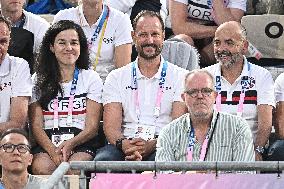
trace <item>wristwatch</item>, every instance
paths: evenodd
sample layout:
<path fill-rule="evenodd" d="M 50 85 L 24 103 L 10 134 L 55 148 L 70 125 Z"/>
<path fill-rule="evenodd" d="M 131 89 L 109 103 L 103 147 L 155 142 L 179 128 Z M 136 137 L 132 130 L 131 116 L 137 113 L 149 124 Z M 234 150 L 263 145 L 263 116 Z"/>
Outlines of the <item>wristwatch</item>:
<path fill-rule="evenodd" d="M 255 151 L 261 154 L 265 153 L 264 152 L 264 147 L 262 146 L 256 146 L 255 149 Z"/>
<path fill-rule="evenodd" d="M 116 141 L 116 146 L 118 149 L 122 150 L 122 141 L 126 138 L 121 138 L 117 140 Z"/>

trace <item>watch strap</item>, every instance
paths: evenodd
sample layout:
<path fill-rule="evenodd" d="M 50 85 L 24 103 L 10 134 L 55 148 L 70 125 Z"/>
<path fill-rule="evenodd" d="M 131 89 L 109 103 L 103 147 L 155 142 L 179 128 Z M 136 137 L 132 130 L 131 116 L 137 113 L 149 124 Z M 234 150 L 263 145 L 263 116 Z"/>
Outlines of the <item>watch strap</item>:
<path fill-rule="evenodd" d="M 117 140 L 116 141 L 116 146 L 118 149 L 122 150 L 122 141 L 126 138 L 121 138 Z"/>
<path fill-rule="evenodd" d="M 264 148 L 263 146 L 256 146 L 255 149 L 255 151 L 261 154 L 263 154 L 265 149 Z"/>

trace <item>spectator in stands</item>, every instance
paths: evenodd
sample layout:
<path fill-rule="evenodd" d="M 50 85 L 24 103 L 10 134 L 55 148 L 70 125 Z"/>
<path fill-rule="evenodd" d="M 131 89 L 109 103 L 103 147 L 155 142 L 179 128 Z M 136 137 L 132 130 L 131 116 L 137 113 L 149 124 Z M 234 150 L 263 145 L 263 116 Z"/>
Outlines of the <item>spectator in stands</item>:
<path fill-rule="evenodd" d="M 142 10 L 147 10 L 156 12 L 160 13 L 160 14 L 163 19 L 164 24 L 168 15 L 167 2 L 169 0 L 105 0 L 105 4 L 109 5 L 109 6 L 128 14 L 129 14 L 132 23 L 134 19 Z M 138 53 L 133 45 L 132 48 L 131 61 L 134 61 L 137 57 Z M 167 28 L 165 28 L 165 38 L 166 40 L 168 36 L 167 33 Z"/>
<path fill-rule="evenodd" d="M 284 73 L 283 73 L 279 75 L 275 81 L 274 87 L 275 91 L 276 106 L 275 117 L 275 125 L 274 125 L 276 133 L 278 138 L 283 139 L 284 139 L 284 101 Z"/>
<path fill-rule="evenodd" d="M 45 179 L 38 177 L 32 175 L 28 173 L 27 168 L 32 162 L 33 156 L 30 151 L 30 146 L 27 135 L 24 130 L 18 129 L 10 129 L 2 133 L 0 140 L 0 157 L 2 169 L 2 176 L 0 186 L 0 188 L 13 189 L 20 189 L 24 188 L 33 189 L 39 189 L 42 183 L 44 184 Z"/>
<path fill-rule="evenodd" d="M 223 23 L 227 21 L 240 21 L 246 9 L 246 4 L 247 0 L 201 0 L 203 1 L 195 0 L 190 1 L 186 0 L 170 0 L 169 6 L 171 22 L 173 31 L 174 31 L 175 35 L 184 34 L 180 37 L 187 41 L 187 42 L 196 47 L 199 51 L 201 55 L 201 66 L 204 67 L 204 66 L 214 64 L 215 62 L 213 51 L 213 45 L 212 41 L 215 32 L 218 26 Z"/>
<path fill-rule="evenodd" d="M 23 10 L 23 6 L 26 0 L 0 0 L 1 9 L 1 13 L 5 18 L 9 19 L 12 23 L 11 43 L 8 51 L 10 55 L 11 55 L 23 58 L 29 62 L 31 73 L 33 70 L 34 56 L 37 51 L 38 50 L 44 35 L 50 24 L 44 19 L 39 16 Z"/>
<path fill-rule="evenodd" d="M 284 82 L 284 73 L 283 73 L 279 75 L 275 81 L 274 88 L 275 92 L 276 106 L 274 117 L 274 125 L 276 137 L 277 140 L 272 144 L 270 144 L 266 160 L 271 161 L 284 161 L 284 88 L 283 90 Z"/>
<path fill-rule="evenodd" d="M 185 82 L 185 87 L 182 97 L 188 109 L 189 113 L 184 115 L 173 121 L 165 127 L 162 130 L 158 138 L 156 161 L 254 161 L 255 157 L 253 146 L 253 141 L 249 126 L 243 118 L 229 114 L 215 111 L 213 108 L 217 94 L 214 88 L 214 78 L 206 70 L 195 70 L 186 75 Z"/>
<path fill-rule="evenodd" d="M 0 134 L 6 130 L 10 128 L 19 128 L 25 125 L 27 120 L 28 108 L 28 102 L 32 94 L 32 84 L 30 72 L 28 64 L 25 60 L 20 58 L 11 56 L 6 53 L 8 49 L 10 41 L 10 35 L 11 29 L 10 22 L 2 16 L 0 16 Z"/>
<path fill-rule="evenodd" d="M 110 144 L 98 150 L 95 161 L 99 161 L 146 160 L 153 161 L 155 157 L 156 145 L 156 138 L 160 131 L 160 129 L 172 120 L 180 116 L 186 112 L 186 108 L 181 98 L 182 88 L 182 81 L 187 71 L 172 64 L 163 59 L 160 53 L 162 48 L 164 37 L 164 24 L 159 14 L 151 11 L 142 11 L 135 19 L 133 24 L 134 32 L 133 37 L 138 53 L 138 58 L 133 62 L 110 73 L 105 81 L 103 93 L 104 109 L 104 130 L 107 138 Z"/>
<path fill-rule="evenodd" d="M 241 116 L 247 120 L 253 134 L 255 150 L 256 152 L 256 160 L 262 160 L 262 155 L 270 134 L 272 125 L 272 110 L 275 105 L 273 84 L 274 84 L 272 77 L 269 71 L 261 67 L 248 62 L 244 55 L 247 51 L 248 43 L 245 30 L 238 21 L 231 21 L 220 25 L 216 31 L 214 41 L 214 53 L 218 63 L 204 69 L 208 70 L 213 75 L 218 95 L 216 99 L 216 107 L 217 111 L 222 111 Z"/>
<path fill-rule="evenodd" d="M 102 0 L 82 0 L 80 5 L 77 7 L 63 10 L 56 14 L 54 18 L 54 23 L 60 20 L 71 20 L 80 25 L 83 29 L 88 39 L 91 60 L 92 66 L 100 75 L 104 81 L 108 73 L 115 68 L 118 68 L 123 66 L 130 62 L 131 56 L 131 45 L 132 41 L 131 34 L 132 28 L 130 20 L 128 16 L 115 9 L 114 9 L 102 4 Z"/>
<path fill-rule="evenodd" d="M 34 174 L 51 174 L 62 161 L 78 161 L 91 160 L 94 158 L 95 152 L 93 139 L 98 130 L 98 124 L 101 118 L 102 105 L 101 104 L 102 82 L 98 74 L 92 70 L 88 70 L 90 62 L 88 54 L 87 40 L 81 27 L 72 21 L 63 20 L 54 24 L 49 28 L 44 37 L 39 54 L 39 64 L 34 81 L 35 85 L 32 103 L 30 106 L 30 116 L 32 132 L 38 146 L 33 149 L 34 157 L 32 165 L 32 170 Z M 68 172 L 73 174 L 78 172 Z"/>

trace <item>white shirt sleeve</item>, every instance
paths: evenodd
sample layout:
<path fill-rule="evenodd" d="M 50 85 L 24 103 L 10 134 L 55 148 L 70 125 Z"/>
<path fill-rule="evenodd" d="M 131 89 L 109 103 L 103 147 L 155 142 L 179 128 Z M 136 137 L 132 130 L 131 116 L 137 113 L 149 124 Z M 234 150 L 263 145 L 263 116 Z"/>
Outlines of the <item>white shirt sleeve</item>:
<path fill-rule="evenodd" d="M 274 87 L 275 93 L 276 102 L 283 101 L 284 101 L 284 73 L 283 73 L 279 75 L 275 81 Z"/>
<path fill-rule="evenodd" d="M 122 96 L 120 90 L 121 90 L 121 86 L 119 85 L 118 78 L 121 78 L 120 74 L 119 76 L 117 70 L 113 70 L 115 71 L 110 72 L 107 77 L 104 84 L 103 89 L 103 105 L 114 102 L 122 102 Z"/>
<path fill-rule="evenodd" d="M 173 0 L 173 1 L 182 3 L 186 5 L 188 5 L 188 0 Z"/>
<path fill-rule="evenodd" d="M 109 6 L 118 10 L 124 13 L 130 12 L 128 11 L 133 7 L 137 0 L 105 0 L 104 3 Z"/>
<path fill-rule="evenodd" d="M 173 102 L 183 102 L 183 99 L 181 97 L 182 92 L 183 94 L 184 88 L 184 81 L 185 77 L 188 72 L 187 70 L 181 69 L 177 72 L 179 72 L 177 81 L 175 82 L 176 84 L 176 90 L 175 90 Z"/>
<path fill-rule="evenodd" d="M 44 36 L 50 25 L 46 22 L 39 22 L 37 26 L 39 28 L 37 32 L 37 33 L 34 34 L 35 38 L 34 45 L 34 52 L 38 52 L 42 41 Z"/>
<path fill-rule="evenodd" d="M 24 13 L 26 17 L 27 20 L 25 26 L 24 24 L 24 29 L 25 29 L 33 33 L 34 35 L 34 50 L 33 48 L 34 53 L 36 53 L 38 52 L 43 38 L 50 25 L 45 19 L 40 17 L 40 16 L 33 14 L 29 12 L 24 11 Z"/>
<path fill-rule="evenodd" d="M 100 103 L 102 103 L 102 95 L 103 83 L 98 73 L 92 70 L 88 70 L 90 73 L 89 77 L 88 75 L 89 84 L 89 88 L 87 96 L 87 98 L 97 102 Z"/>
<path fill-rule="evenodd" d="M 124 44 L 131 43 L 132 43 L 132 40 L 131 31 L 133 31 L 130 19 L 128 15 L 126 14 L 125 14 L 121 17 L 116 17 L 113 19 L 117 19 L 117 20 L 119 23 L 117 28 L 116 29 L 114 39 L 114 43 L 116 47 Z"/>
<path fill-rule="evenodd" d="M 230 8 L 236 8 L 240 9 L 244 11 L 246 11 L 246 6 L 247 0 L 229 0 L 227 7 Z M 173 1 L 182 3 L 186 5 L 188 5 L 188 0 L 173 0 Z"/>
<path fill-rule="evenodd" d="M 29 66 L 27 62 L 23 59 L 17 58 L 17 59 L 13 61 L 19 61 L 17 62 L 13 62 L 14 64 L 18 64 L 13 72 L 12 85 L 12 92 L 11 96 L 14 97 L 24 96 L 31 97 L 32 95 L 32 84 Z"/>
<path fill-rule="evenodd" d="M 246 10 L 247 0 L 229 0 L 228 6 L 226 7 L 231 8 L 236 8 L 244 11 L 245 12 Z"/>
<path fill-rule="evenodd" d="M 64 15 L 65 12 L 66 11 L 62 10 L 60 11 L 55 15 L 54 16 L 52 24 L 53 24 L 63 19 L 65 14 Z"/>
<path fill-rule="evenodd" d="M 268 70 L 264 70 L 266 71 L 262 73 L 260 73 L 260 77 L 262 77 L 258 80 L 257 78 L 257 92 L 258 94 L 257 105 L 265 104 L 267 105 L 271 105 L 275 107 L 275 103 L 274 88 L 274 82 L 272 76 Z"/>

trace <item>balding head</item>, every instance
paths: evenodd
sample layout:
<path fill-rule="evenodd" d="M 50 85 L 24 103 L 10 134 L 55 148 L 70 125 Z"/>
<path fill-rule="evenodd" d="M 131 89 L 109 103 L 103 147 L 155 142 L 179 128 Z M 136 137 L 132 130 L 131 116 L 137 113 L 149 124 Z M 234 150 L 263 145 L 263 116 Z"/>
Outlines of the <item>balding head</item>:
<path fill-rule="evenodd" d="M 229 32 L 234 33 L 240 36 L 241 39 L 246 40 L 246 30 L 239 22 L 235 21 L 229 21 L 227 22 L 226 22 L 220 25 L 217 29 L 215 33 L 215 36 L 219 34 L 218 33 L 226 31 Z"/>

